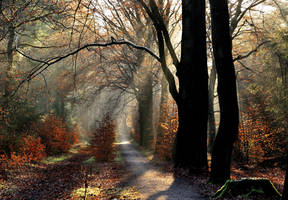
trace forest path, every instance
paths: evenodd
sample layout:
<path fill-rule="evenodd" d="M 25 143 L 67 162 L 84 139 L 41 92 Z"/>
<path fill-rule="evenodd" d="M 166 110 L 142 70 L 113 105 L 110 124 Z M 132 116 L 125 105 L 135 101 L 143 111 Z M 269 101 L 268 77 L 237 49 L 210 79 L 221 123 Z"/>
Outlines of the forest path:
<path fill-rule="evenodd" d="M 172 174 L 163 172 L 159 169 L 151 164 L 148 159 L 143 156 L 136 148 L 136 145 L 132 144 L 129 140 L 128 136 L 121 132 L 119 136 L 120 144 L 120 150 L 123 157 L 126 163 L 129 172 L 131 173 L 126 177 L 125 184 L 129 186 L 135 186 L 141 194 L 141 199 L 154 200 L 197 200 L 206 199 L 200 193 L 199 187 L 187 179 L 183 178 L 174 177 Z"/>

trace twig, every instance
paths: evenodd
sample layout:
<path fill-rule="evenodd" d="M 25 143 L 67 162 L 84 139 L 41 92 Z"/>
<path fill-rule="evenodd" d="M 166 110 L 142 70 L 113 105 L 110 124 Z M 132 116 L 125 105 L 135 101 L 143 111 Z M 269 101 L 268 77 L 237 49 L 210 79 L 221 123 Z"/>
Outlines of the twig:
<path fill-rule="evenodd" d="M 246 54 L 244 55 L 238 55 L 235 59 L 234 57 L 233 62 L 238 61 L 244 59 L 248 57 L 252 54 L 258 51 L 258 49 L 262 46 L 267 43 L 269 43 L 272 41 L 265 41 L 257 45 L 257 47 L 256 47 L 252 50 Z"/>

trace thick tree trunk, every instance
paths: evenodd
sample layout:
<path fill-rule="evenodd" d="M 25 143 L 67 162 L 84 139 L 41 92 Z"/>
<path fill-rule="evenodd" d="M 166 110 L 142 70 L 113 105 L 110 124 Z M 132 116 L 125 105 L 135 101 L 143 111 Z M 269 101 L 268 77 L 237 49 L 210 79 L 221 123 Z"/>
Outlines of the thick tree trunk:
<path fill-rule="evenodd" d="M 11 78 L 13 63 L 13 45 L 15 34 L 15 29 L 11 24 L 8 29 L 8 35 L 7 52 L 7 65 L 6 69 L 5 74 L 4 90 L 4 97 L 7 98 L 8 98 L 11 93 L 11 86 L 12 76 Z"/>
<path fill-rule="evenodd" d="M 182 23 L 182 39 L 181 60 L 180 64 L 177 68 L 177 74 L 179 81 L 179 98 L 177 101 L 179 120 L 179 127 L 175 142 L 174 153 L 174 161 L 176 167 L 183 167 L 191 170 L 189 171 L 207 169 L 207 132 L 208 110 L 208 75 L 207 68 L 206 45 L 205 7 L 205 0 L 182 0 L 182 12 L 183 18 Z"/>
<path fill-rule="evenodd" d="M 212 151 L 214 141 L 216 134 L 215 116 L 214 113 L 214 95 L 216 79 L 216 68 L 215 63 L 213 58 L 213 60 L 212 67 L 209 80 L 209 88 L 208 92 L 209 96 L 208 113 L 208 152 L 211 153 Z"/>
<path fill-rule="evenodd" d="M 230 179 L 230 174 L 231 156 L 233 148 L 233 144 L 237 137 L 238 133 L 239 113 L 237 99 L 236 79 L 234 66 L 232 56 L 232 44 L 229 26 L 229 17 L 227 0 L 210 0 L 211 15 L 212 21 L 212 29 L 213 49 L 216 66 L 218 77 L 218 89 L 217 87 L 220 109 L 220 123 L 214 145 L 212 154 L 211 173 L 211 181 L 216 182 L 223 183 L 228 179 Z"/>

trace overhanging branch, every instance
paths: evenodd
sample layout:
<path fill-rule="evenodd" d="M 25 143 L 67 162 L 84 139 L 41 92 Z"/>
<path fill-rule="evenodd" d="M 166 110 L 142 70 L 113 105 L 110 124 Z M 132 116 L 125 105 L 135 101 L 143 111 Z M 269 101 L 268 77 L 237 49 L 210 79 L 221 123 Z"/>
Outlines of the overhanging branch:
<path fill-rule="evenodd" d="M 111 42 L 101 43 L 95 43 L 87 44 L 65 55 L 58 57 L 53 58 L 47 61 L 45 61 L 31 57 L 32 56 L 27 55 L 21 51 L 17 48 L 17 41 L 16 44 L 16 51 L 23 56 L 33 61 L 41 63 L 40 67 L 38 67 L 34 70 L 31 71 L 18 85 L 12 96 L 14 96 L 20 87 L 26 82 L 31 80 L 42 73 L 44 71 L 52 65 L 55 64 L 68 57 L 78 53 L 79 52 L 90 47 L 106 47 L 118 45 L 127 45 L 132 47 L 133 48 L 145 51 L 153 57 L 159 62 L 161 62 L 161 59 L 148 48 L 144 46 L 137 45 L 130 41 L 120 40 L 122 41 L 117 41 L 113 39 L 112 40 Z"/>

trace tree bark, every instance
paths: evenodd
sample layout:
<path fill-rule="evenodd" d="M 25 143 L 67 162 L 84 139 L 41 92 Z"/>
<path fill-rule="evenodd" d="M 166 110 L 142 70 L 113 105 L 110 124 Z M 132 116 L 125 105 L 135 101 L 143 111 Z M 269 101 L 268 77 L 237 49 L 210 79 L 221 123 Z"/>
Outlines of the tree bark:
<path fill-rule="evenodd" d="M 175 167 L 181 167 L 188 168 L 190 172 L 207 169 L 207 132 L 208 110 L 208 77 L 207 66 L 206 43 L 205 9 L 205 0 L 182 0 L 182 33 L 181 56 L 181 60 L 176 73 L 179 80 L 179 98 L 177 102 L 178 109 L 179 123 L 178 132 L 175 140 L 174 157 Z"/>
<path fill-rule="evenodd" d="M 211 181 L 214 182 L 223 183 L 228 179 L 230 179 L 230 174 L 231 156 L 233 148 L 233 144 L 237 137 L 238 133 L 239 113 L 237 99 L 236 78 L 232 55 L 232 42 L 230 32 L 228 6 L 227 0 L 210 0 L 210 7 L 211 11 L 213 50 L 215 61 L 218 78 L 218 87 L 217 87 L 220 109 L 220 123 L 214 145 L 212 154 L 211 173 Z"/>
<path fill-rule="evenodd" d="M 13 45 L 15 34 L 15 29 L 13 25 L 10 25 L 8 29 L 8 35 L 7 52 L 7 67 L 5 72 L 5 76 L 4 89 L 4 97 L 7 98 L 10 96 L 11 92 L 11 85 L 12 77 L 11 77 L 13 65 Z"/>

